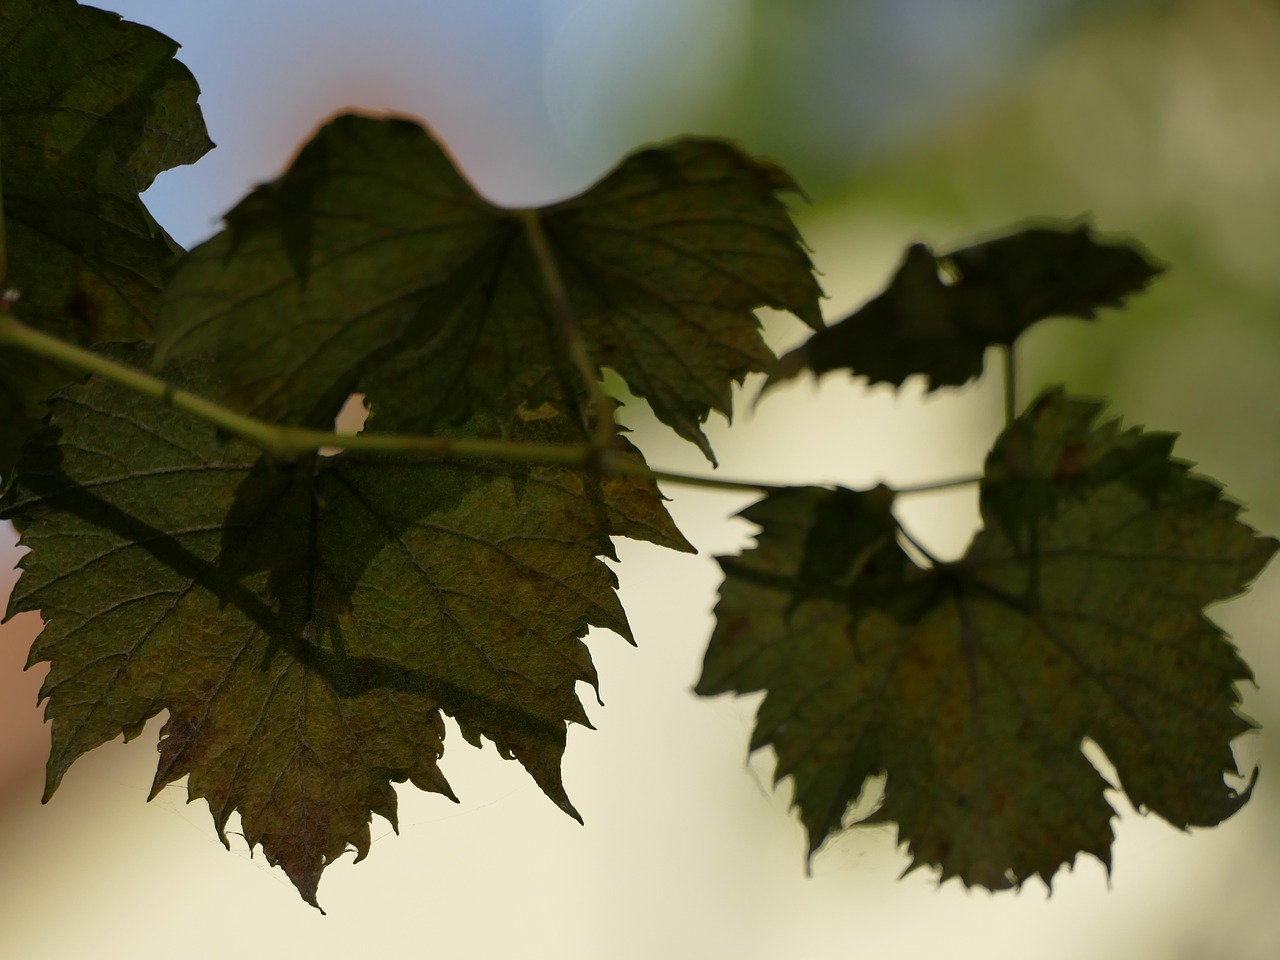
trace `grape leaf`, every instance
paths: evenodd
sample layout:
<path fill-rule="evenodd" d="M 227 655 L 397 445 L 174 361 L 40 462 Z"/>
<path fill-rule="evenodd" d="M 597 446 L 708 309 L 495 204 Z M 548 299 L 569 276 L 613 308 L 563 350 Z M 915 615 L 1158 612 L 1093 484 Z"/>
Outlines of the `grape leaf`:
<path fill-rule="evenodd" d="M 151 337 L 165 270 L 179 251 L 138 198 L 162 170 L 195 161 L 212 147 L 197 105 L 198 86 L 185 67 L 172 58 L 179 46 L 163 35 L 113 14 L 65 0 L 6 0 L 0 8 L 0 147 L 3 151 L 5 232 L 8 261 L 4 285 L 19 291 L 21 316 L 29 324 L 78 344 Z M 75 377 L 62 367 L 20 352 L 5 351 L 0 358 L 0 474 L 8 481 L 21 443 L 38 427 L 46 396 Z"/>
<path fill-rule="evenodd" d="M 730 413 L 730 385 L 773 361 L 751 309 L 764 305 L 792 311 L 816 329 L 822 323 L 810 263 L 778 193 L 795 188 L 783 171 L 715 140 L 685 140 L 635 154 L 581 196 L 534 211 L 502 210 L 479 197 L 428 133 L 412 121 L 347 115 L 324 125 L 279 180 L 261 187 L 227 215 L 227 230 L 192 252 L 173 278 L 158 338 L 160 357 L 211 352 L 225 381 L 220 397 L 247 412 L 270 420 L 325 425 L 351 391 L 364 392 L 384 415 L 377 428 L 426 431 L 488 410 L 504 417 L 517 407 L 550 401 L 560 410 L 575 411 L 584 393 L 525 232 L 528 216 L 540 221 L 593 363 L 616 369 L 665 423 L 712 455 L 700 425 L 712 410 Z"/>
<path fill-rule="evenodd" d="M 76 757 L 121 733 L 135 737 L 149 717 L 168 709 L 154 790 L 187 775 L 189 796 L 207 798 L 220 836 L 235 809 L 251 850 L 258 843 L 312 904 L 321 870 L 350 847 L 367 854 L 371 812 L 395 821 L 394 780 L 453 797 L 437 762 L 443 752 L 441 710 L 455 717 L 469 740 L 489 737 L 503 756 L 519 760 L 553 801 L 577 818 L 560 780 L 567 721 L 589 724 L 574 685 L 598 682 L 583 637 L 591 624 L 631 637 L 610 570 L 596 557 L 613 555 L 609 534 L 621 532 L 684 549 L 652 484 L 633 480 L 594 490 L 581 474 L 559 467 L 530 467 L 512 475 L 504 463 L 440 464 L 343 455 L 283 465 L 181 413 L 95 379 L 54 395 L 51 427 L 31 440 L 4 508 L 30 547 L 9 613 L 39 609 L 47 624 L 30 657 L 52 664 L 42 692 L 52 729 L 46 800 Z M 205 380 L 173 374 L 175 383 L 202 390 Z"/>
<path fill-rule="evenodd" d="M 1217 824 L 1246 802 L 1253 785 L 1235 790 L 1223 777 L 1238 774 L 1229 741 L 1252 726 L 1238 714 L 1236 682 L 1250 678 L 1249 670 L 1203 608 L 1243 590 L 1278 547 L 1244 524 L 1217 485 L 1168 457 L 1173 437 L 1097 422 L 1099 405 L 1048 392 L 1001 435 L 988 459 L 980 493 L 984 525 L 961 560 L 921 569 L 900 546 L 890 490 L 794 488 L 772 493 L 742 513 L 762 528 L 755 549 L 719 560 L 726 571 L 698 693 L 766 691 L 750 746 L 775 748 L 778 779 L 790 776 L 812 856 L 875 776 L 886 775 L 880 806 L 861 822 L 895 822 L 916 866 L 930 864 L 968 884 L 1003 889 L 1038 874 L 1045 882 L 1083 851 L 1110 865 L 1112 809 L 1102 795 L 1107 784 L 1080 751 L 1090 737 L 1112 761 L 1129 800 L 1180 827 Z"/>
<path fill-rule="evenodd" d="M 1071 316 L 1091 320 L 1099 308 L 1119 305 L 1124 297 L 1141 289 L 1162 271 L 1131 245 L 1097 242 L 1085 225 L 1069 229 L 1038 226 L 939 256 L 923 244 L 912 244 L 888 288 L 850 316 L 812 335 L 802 346 L 782 357 L 765 388 L 810 369 L 817 376 L 838 368 L 899 387 L 912 374 L 925 374 L 929 391 L 945 385 L 961 385 L 981 374 L 987 347 L 1012 344 L 1029 326 L 1048 317 Z"/>

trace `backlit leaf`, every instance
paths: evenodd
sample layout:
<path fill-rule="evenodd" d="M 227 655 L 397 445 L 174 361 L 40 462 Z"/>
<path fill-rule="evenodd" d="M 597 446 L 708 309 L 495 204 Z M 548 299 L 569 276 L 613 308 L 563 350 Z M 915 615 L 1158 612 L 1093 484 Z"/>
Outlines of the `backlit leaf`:
<path fill-rule="evenodd" d="M 531 212 L 498 208 L 478 196 L 432 137 L 414 122 L 348 115 L 323 126 L 281 178 L 258 189 L 227 216 L 227 230 L 191 253 L 174 278 L 157 343 L 163 356 L 211 353 L 224 380 L 219 396 L 253 415 L 288 422 L 327 425 L 349 392 L 364 392 L 381 413 L 375 429 L 427 432 L 485 410 L 506 417 L 517 408 L 549 401 L 561 410 L 576 411 L 585 393 L 526 234 L 526 217 L 535 216 L 545 234 L 593 364 L 616 369 L 664 422 L 711 454 L 700 426 L 712 410 L 730 413 L 730 385 L 773 361 L 751 310 L 766 305 L 792 311 L 816 329 L 821 323 L 811 265 L 778 193 L 794 189 L 784 172 L 717 140 L 685 140 L 634 154 L 584 195 Z"/>
<path fill-rule="evenodd" d="M 1091 319 L 1099 308 L 1119 305 L 1124 297 L 1141 289 L 1161 271 L 1133 246 L 1096 241 L 1086 226 L 1069 229 L 1037 227 L 938 256 L 923 244 L 912 244 L 888 289 L 845 319 L 813 334 L 805 344 L 781 358 L 768 383 L 784 381 L 807 369 L 817 375 L 843 368 L 870 381 L 900 385 L 912 374 L 926 375 L 929 389 L 962 384 L 980 375 L 987 347 L 1011 344 L 1032 324 L 1051 317 L 1068 316 Z"/>
<path fill-rule="evenodd" d="M 1113 810 L 1102 794 L 1108 785 L 1080 752 L 1086 737 L 1107 753 L 1131 802 L 1181 827 L 1217 824 L 1241 806 L 1252 788 L 1224 782 L 1238 773 L 1229 742 L 1252 725 L 1238 714 L 1237 684 L 1251 673 L 1203 608 L 1242 591 L 1277 548 L 1241 522 L 1217 485 L 1168 457 L 1173 437 L 1097 422 L 1098 405 L 1049 392 L 1001 436 L 988 459 L 980 495 L 984 525 L 961 560 L 923 569 L 900 547 L 891 491 L 795 488 L 771 494 L 742 514 L 762 527 L 754 550 L 720 560 L 726 574 L 698 693 L 765 691 L 751 747 L 774 746 L 778 778 L 791 777 L 812 853 L 836 830 L 871 779 L 885 774 L 883 798 L 864 822 L 894 821 L 916 864 L 931 864 L 969 884 L 1001 889 L 1038 874 L 1045 882 L 1083 851 L 1109 865 Z"/>

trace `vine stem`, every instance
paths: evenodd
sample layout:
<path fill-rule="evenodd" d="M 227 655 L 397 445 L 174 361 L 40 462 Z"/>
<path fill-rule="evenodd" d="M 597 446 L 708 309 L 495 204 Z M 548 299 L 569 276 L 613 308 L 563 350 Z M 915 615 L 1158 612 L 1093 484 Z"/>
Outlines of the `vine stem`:
<path fill-rule="evenodd" d="M 899 496 L 937 492 L 980 483 L 983 478 L 979 474 L 903 487 L 893 488 L 895 494 Z"/>
<path fill-rule="evenodd" d="M 542 225 L 540 213 L 537 209 L 529 208 L 517 211 L 538 267 L 539 273 L 548 292 L 573 364 L 587 392 L 594 420 L 591 429 L 592 445 L 601 457 L 608 449 L 616 432 L 612 403 L 601 386 L 598 373 L 574 314 L 568 292 Z"/>
<path fill-rule="evenodd" d="M 1002 346 L 1004 382 L 1004 403 L 1005 423 L 1006 427 L 1013 423 L 1017 415 L 1017 385 L 1015 352 L 1013 343 Z"/>
<path fill-rule="evenodd" d="M 549 444 L 495 439 L 443 437 L 402 434 L 348 434 L 273 424 L 237 412 L 138 369 L 29 327 L 10 312 L 11 299 L 0 300 L 0 345 L 9 345 L 96 376 L 139 394 L 150 397 L 207 422 L 266 451 L 288 459 L 329 447 L 355 452 L 400 453 L 459 459 L 490 459 L 597 469 L 602 473 L 719 490 L 766 493 L 791 486 L 752 480 L 722 478 L 655 469 L 618 455 L 610 446 L 602 451 L 594 444 Z M 897 489 L 899 495 L 926 493 L 979 482 L 979 477 L 964 477 Z"/>
<path fill-rule="evenodd" d="M 937 568 L 943 566 L 943 563 L 935 556 L 918 540 L 917 540 L 903 524 L 895 519 L 896 524 L 899 535 L 921 554 L 921 555 L 932 567 Z"/>

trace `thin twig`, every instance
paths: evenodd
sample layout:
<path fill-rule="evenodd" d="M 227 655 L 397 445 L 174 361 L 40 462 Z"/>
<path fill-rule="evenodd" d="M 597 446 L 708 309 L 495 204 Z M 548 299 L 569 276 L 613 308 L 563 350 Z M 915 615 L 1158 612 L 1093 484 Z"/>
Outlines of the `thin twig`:
<path fill-rule="evenodd" d="M 149 396 L 210 423 L 228 433 L 284 458 L 291 458 L 327 447 L 366 452 L 431 454 L 459 458 L 489 458 L 579 466 L 591 463 L 596 457 L 587 445 L 534 444 L 506 440 L 383 434 L 338 434 L 333 432 L 272 424 L 237 412 L 135 368 L 33 329 L 9 313 L 0 315 L 0 344 L 9 344 L 101 378 L 145 396 Z"/>
<path fill-rule="evenodd" d="M 900 496 L 922 494 L 942 491 L 980 483 L 984 477 L 980 475 L 974 475 L 910 486 L 892 488 L 895 494 Z"/>
<path fill-rule="evenodd" d="M 222 430 L 278 456 L 289 459 L 327 447 L 359 452 L 404 453 L 463 459 L 496 459 L 598 469 L 603 473 L 724 490 L 763 492 L 780 488 L 767 483 L 725 479 L 656 470 L 606 451 L 602 457 L 592 444 L 547 444 L 496 439 L 460 438 L 398 434 L 346 434 L 273 424 L 236 412 L 133 367 L 29 327 L 10 313 L 0 313 L 0 342 L 98 376 L 114 384 L 162 402 L 212 424 Z"/>
<path fill-rule="evenodd" d="M 21 322 L 12 312 L 0 310 L 0 345 L 9 345 L 93 375 L 140 394 L 170 405 L 281 458 L 290 459 L 326 448 L 360 452 L 413 454 L 458 459 L 490 459 L 594 469 L 605 475 L 625 476 L 717 490 L 766 493 L 795 486 L 743 479 L 731 479 L 652 469 L 642 463 L 620 456 L 607 447 L 602 454 L 594 444 L 548 444 L 509 440 L 370 433 L 348 434 L 275 424 L 244 415 L 131 366 L 37 330 Z M 980 477 L 962 477 L 895 490 L 900 495 L 921 494 L 979 482 Z"/>
<path fill-rule="evenodd" d="M 4 283 L 7 276 L 7 245 L 5 229 L 5 219 L 3 213 L 3 172 L 0 168 L 0 294 L 5 291 Z M 0 130 L 0 137 L 4 132 Z"/>
<path fill-rule="evenodd" d="M 1017 411 L 1017 395 L 1015 346 L 1011 343 L 1003 346 L 1004 398 L 1005 426 L 1009 426 L 1016 419 Z"/>
<path fill-rule="evenodd" d="M 897 527 L 899 533 L 909 544 L 919 552 L 932 567 L 937 568 L 942 566 L 942 562 L 939 560 L 912 535 L 901 522 L 895 516 L 894 521 Z"/>

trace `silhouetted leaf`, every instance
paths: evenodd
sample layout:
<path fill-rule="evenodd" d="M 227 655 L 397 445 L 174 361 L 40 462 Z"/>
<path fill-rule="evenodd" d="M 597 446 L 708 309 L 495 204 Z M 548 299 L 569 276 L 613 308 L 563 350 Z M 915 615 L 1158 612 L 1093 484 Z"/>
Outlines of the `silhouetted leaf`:
<path fill-rule="evenodd" d="M 198 106 L 198 86 L 185 67 L 172 59 L 179 45 L 155 31 L 70 0 L 6 0 L 0 7 L 0 118 L 8 270 L 4 283 L 22 294 L 17 309 L 26 323 L 78 344 L 151 338 L 164 272 L 179 250 L 147 211 L 138 196 L 162 170 L 195 161 L 211 147 Z M 74 378 L 64 368 L 24 353 L 0 350 L 0 475 L 9 480 L 19 447 L 43 417 L 45 397 Z"/>
<path fill-rule="evenodd" d="M 769 386 L 810 369 L 816 376 L 840 368 L 871 381 L 900 385 L 912 374 L 926 375 L 929 389 L 964 383 L 982 374 L 985 350 L 992 345 L 1009 345 L 1031 325 L 1046 318 L 1064 316 L 1091 319 L 1099 308 L 1119 305 L 1124 297 L 1141 289 L 1160 272 L 1133 246 L 1095 241 L 1086 226 L 1069 229 L 1036 227 L 937 257 L 924 244 L 913 244 L 887 290 L 845 319 L 812 335 L 805 344 L 783 357 L 771 374 Z"/>
<path fill-rule="evenodd" d="M 1234 711 L 1240 700 L 1234 684 L 1251 674 L 1203 608 L 1243 590 L 1276 550 L 1276 540 L 1255 536 L 1217 486 L 1168 456 L 1173 437 L 1095 423 L 1100 406 L 1049 392 L 1004 432 L 988 459 L 980 495 L 984 525 L 961 560 L 922 570 L 899 545 L 891 492 L 794 488 L 771 494 L 742 513 L 761 527 L 754 550 L 720 560 L 726 574 L 698 693 L 767 691 L 750 745 L 777 751 L 777 778 L 791 776 L 812 853 L 841 823 L 871 777 L 886 774 L 883 799 L 863 822 L 894 821 L 914 860 L 969 883 L 1000 889 L 1038 874 L 1045 882 L 1083 851 L 1109 865 L 1112 809 L 1102 794 L 1107 785 L 1080 752 L 1084 738 L 1095 740 L 1111 760 L 1131 801 L 1180 827 L 1216 824 L 1239 808 L 1250 792 L 1224 783 L 1224 774 L 1239 774 L 1228 743 L 1252 725 Z"/>
<path fill-rule="evenodd" d="M 207 797 L 220 835 L 233 809 L 239 811 L 246 841 L 283 867 L 311 903 L 322 868 L 350 847 L 367 853 L 371 812 L 395 821 L 394 780 L 453 796 L 436 763 L 443 751 L 440 709 L 452 715 L 477 746 L 482 734 L 524 765 L 548 796 L 575 818 L 559 774 L 568 721 L 589 724 L 574 686 L 598 681 L 583 637 L 593 624 L 630 637 L 611 570 L 596 557 L 613 555 L 608 533 L 621 532 L 684 547 L 650 482 L 605 483 L 564 468 L 445 464 L 343 455 L 277 464 L 189 416 L 93 379 L 55 395 L 51 425 L 30 443 L 3 512 L 20 523 L 28 547 L 10 613 L 39 609 L 46 622 L 30 660 L 51 662 L 43 693 L 54 732 L 46 796 L 78 756 L 122 733 L 134 737 L 149 718 L 167 709 L 155 789 L 186 775 L 191 797 Z"/>
<path fill-rule="evenodd" d="M 210 352 L 226 382 L 218 395 L 250 414 L 288 422 L 328 425 L 350 391 L 366 393 L 380 413 L 377 429 L 428 431 L 487 410 L 504 417 L 520 406 L 550 401 L 561 410 L 576 411 L 584 394 L 526 235 L 524 216 L 538 217 L 594 364 L 616 369 L 664 422 L 711 454 L 700 425 L 713 409 L 729 414 L 731 384 L 772 361 L 751 310 L 764 305 L 792 311 L 816 328 L 822 325 L 811 266 L 778 193 L 794 187 L 783 171 L 715 140 L 686 140 L 635 154 L 581 196 L 531 212 L 500 209 L 478 196 L 427 132 L 409 121 L 342 116 L 322 128 L 279 180 L 259 188 L 227 216 L 228 230 L 192 252 L 174 278 L 158 343 L 162 355 Z"/>

